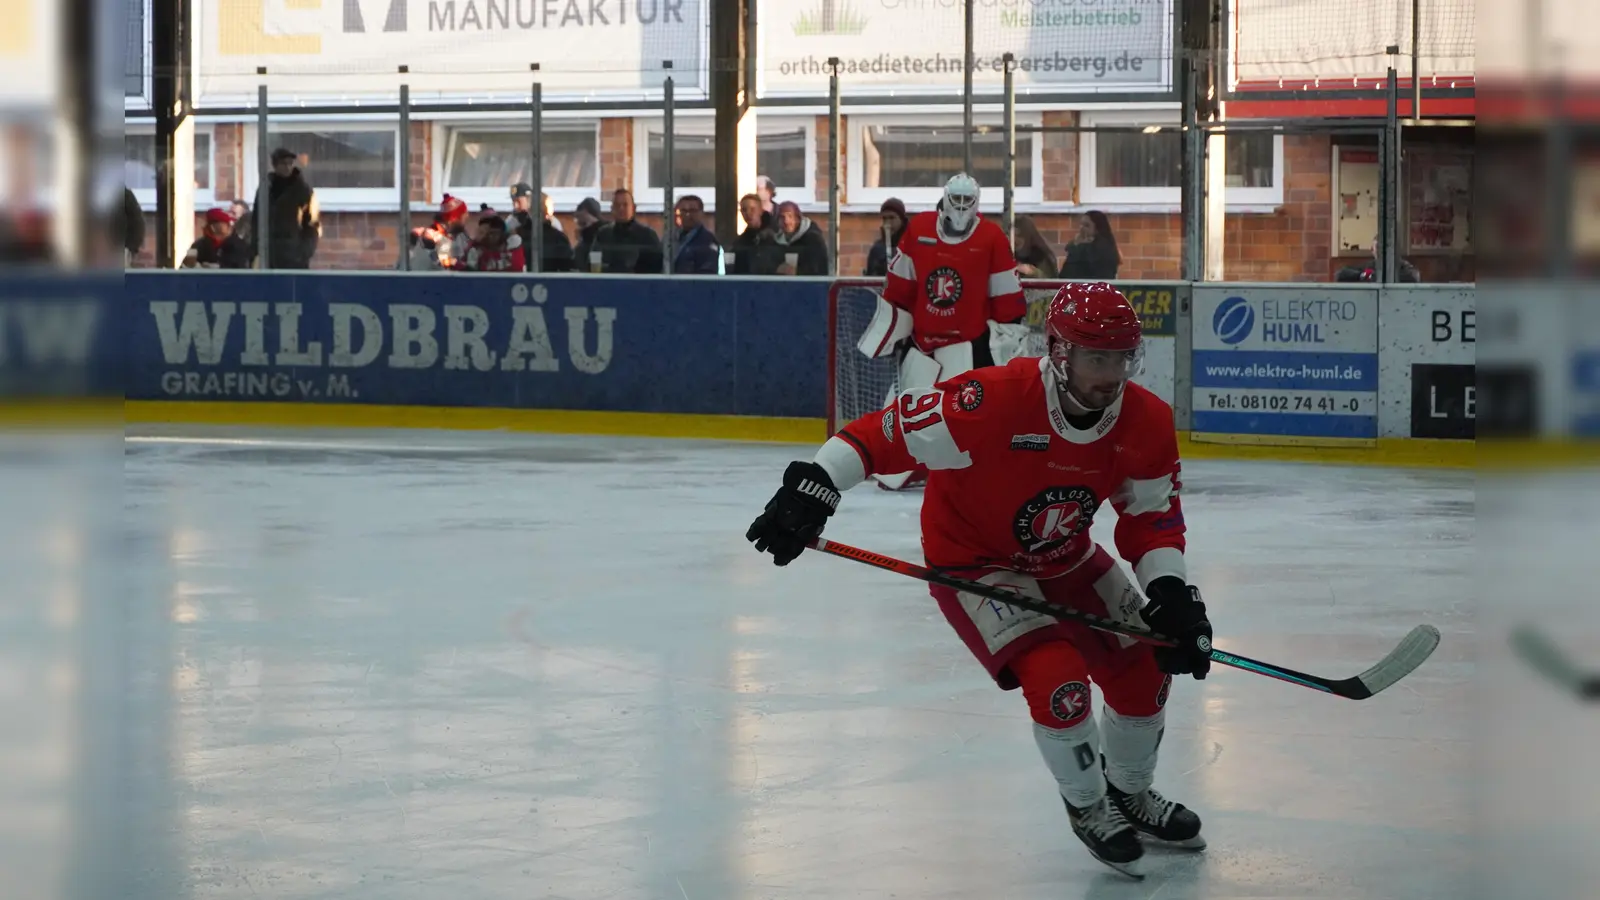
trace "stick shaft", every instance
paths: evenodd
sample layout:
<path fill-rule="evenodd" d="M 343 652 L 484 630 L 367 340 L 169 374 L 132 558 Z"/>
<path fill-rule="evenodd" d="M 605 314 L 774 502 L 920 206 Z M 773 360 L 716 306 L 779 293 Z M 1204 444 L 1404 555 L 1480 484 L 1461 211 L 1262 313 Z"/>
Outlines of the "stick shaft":
<path fill-rule="evenodd" d="M 1104 617 L 1063 606 L 1041 602 L 1007 589 L 949 575 L 902 560 L 817 537 L 808 546 L 822 552 L 960 591 L 991 598 L 1004 603 L 1064 620 L 1078 621 L 1100 630 L 1123 635 L 1158 646 L 1175 646 L 1176 642 L 1163 635 L 1131 627 Z M 1358 699 L 1364 691 L 1358 690 L 1347 680 L 1337 682 L 1213 648 L 1213 662 L 1320 691 Z"/>

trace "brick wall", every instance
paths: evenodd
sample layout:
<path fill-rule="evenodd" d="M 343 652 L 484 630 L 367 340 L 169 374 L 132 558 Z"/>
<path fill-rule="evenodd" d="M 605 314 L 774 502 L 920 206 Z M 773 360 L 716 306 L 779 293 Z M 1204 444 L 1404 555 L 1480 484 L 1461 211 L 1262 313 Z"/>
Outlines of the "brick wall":
<path fill-rule="evenodd" d="M 1270 213 L 1233 213 L 1226 218 L 1225 274 L 1230 280 L 1325 281 L 1355 258 L 1332 258 L 1332 143 L 1327 136 L 1291 135 L 1284 137 L 1285 203 Z M 395 266 L 403 237 L 395 212 L 325 212 L 323 239 L 314 266 L 335 269 L 386 269 Z M 1119 278 L 1179 279 L 1181 243 L 1179 216 L 1175 213 L 1110 214 L 1123 258 Z M 1047 203 L 1072 203 L 1078 198 L 1078 134 L 1068 132 L 1036 134 L 1041 146 L 1044 197 Z M 599 136 L 600 202 L 608 208 L 610 191 L 633 183 L 635 152 L 631 119 L 602 119 Z M 255 164 L 253 148 L 243 147 L 243 125 L 218 125 L 216 129 L 215 191 L 220 203 L 244 193 L 244 173 Z M 840 273 L 846 277 L 861 274 L 871 244 L 877 239 L 880 220 L 876 211 L 842 215 Z M 428 122 L 413 123 L 408 171 L 413 198 L 432 198 L 433 129 Z M 1425 257 L 1412 260 L 1429 280 L 1470 280 L 1473 275 L 1471 259 Z M 1077 230 L 1076 214 L 1036 213 L 1032 217 L 1061 260 L 1065 243 Z M 829 119 L 816 117 L 815 202 L 826 203 L 829 193 L 827 148 Z M 1065 126 L 1079 121 L 1076 112 L 1053 111 L 1043 114 L 1044 125 Z M 154 242 L 151 238 L 136 265 L 151 265 Z M 564 211 L 560 216 L 568 236 L 575 234 L 576 225 Z M 660 215 L 640 215 L 640 219 L 660 232 Z M 412 226 L 425 225 L 431 214 L 422 211 L 411 216 Z M 815 226 L 826 232 L 826 214 L 812 214 Z"/>

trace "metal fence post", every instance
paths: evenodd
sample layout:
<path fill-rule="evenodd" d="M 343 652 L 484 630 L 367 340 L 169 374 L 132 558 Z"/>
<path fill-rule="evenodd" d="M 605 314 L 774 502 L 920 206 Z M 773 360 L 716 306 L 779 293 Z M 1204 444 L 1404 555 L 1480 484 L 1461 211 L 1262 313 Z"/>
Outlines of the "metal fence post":
<path fill-rule="evenodd" d="M 270 251 L 270 191 L 272 170 L 269 137 L 270 118 L 269 113 L 269 89 L 264 80 L 258 87 L 258 101 L 257 119 L 259 180 L 255 203 L 255 240 L 257 245 L 258 265 L 262 271 L 271 268 Z M 266 67 L 258 67 L 257 74 L 264 79 L 267 72 Z"/>
<path fill-rule="evenodd" d="M 964 132 L 963 136 L 964 170 L 968 175 L 973 175 L 974 163 L 973 139 L 974 121 L 973 105 L 974 99 L 974 75 L 973 71 L 975 63 L 974 38 L 975 34 L 974 15 L 975 0 L 964 0 L 963 113 Z"/>
<path fill-rule="evenodd" d="M 675 90 L 674 78 L 670 74 L 665 77 L 663 85 L 663 166 L 664 170 L 663 197 L 663 274 L 672 274 L 678 238 L 674 214 L 675 116 L 674 112 Z M 670 70 L 673 63 L 669 60 L 663 62 L 663 68 Z"/>
<path fill-rule="evenodd" d="M 837 278 L 840 270 L 839 258 L 841 219 L 841 204 L 842 188 L 840 184 L 841 167 L 840 162 L 840 132 L 842 125 L 842 107 L 841 85 L 839 73 L 840 61 L 838 57 L 829 57 L 828 64 L 830 72 L 829 81 L 829 208 L 830 274 Z"/>
<path fill-rule="evenodd" d="M 1015 235 L 1016 137 L 1014 68 L 1015 56 L 1008 52 L 1003 55 L 1004 76 L 1003 101 L 1005 156 L 1004 165 L 1003 208 L 1003 226 L 1009 240 L 1015 241 Z"/>
<path fill-rule="evenodd" d="M 397 241 L 399 257 L 398 268 L 402 271 L 410 271 L 409 240 L 411 207 L 410 180 L 410 117 L 411 107 L 409 83 L 403 81 L 399 88 L 399 128 L 397 146 L 399 162 L 399 207 Z M 408 66 L 402 65 L 397 70 L 402 77 L 408 75 Z"/>
<path fill-rule="evenodd" d="M 543 271 L 543 245 L 544 221 L 542 153 L 542 83 L 537 79 L 531 84 L 530 103 L 530 146 L 531 154 L 529 178 L 533 195 L 531 201 L 530 218 L 534 224 L 532 231 L 532 247 L 527 249 L 528 270 L 537 273 Z M 533 63 L 529 71 L 538 72 L 540 63 Z"/>

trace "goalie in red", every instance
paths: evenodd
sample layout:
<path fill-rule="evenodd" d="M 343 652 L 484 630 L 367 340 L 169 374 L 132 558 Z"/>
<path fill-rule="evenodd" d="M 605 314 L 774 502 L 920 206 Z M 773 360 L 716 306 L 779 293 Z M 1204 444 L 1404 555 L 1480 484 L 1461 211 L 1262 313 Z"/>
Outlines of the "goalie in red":
<path fill-rule="evenodd" d="M 931 589 L 949 623 L 1002 689 L 1020 688 L 1032 715 L 1035 740 L 1067 806 L 1072 829 L 1097 859 L 1138 878 L 1145 838 L 1192 848 L 1204 847 L 1199 816 L 1152 789 L 1172 674 L 1205 678 L 1210 666 L 1212 629 L 1198 591 L 1187 583 L 1177 440 L 1170 405 L 1129 379 L 1138 372 L 1143 350 L 1140 319 L 1122 294 L 1106 283 L 1074 283 L 1061 288 L 1050 304 L 1046 327 L 1048 357 L 1024 357 L 903 393 L 886 409 L 855 420 L 824 444 L 811 462 L 792 462 L 779 489 L 746 537 L 785 566 L 821 533 L 844 491 L 874 472 L 903 470 L 918 461 L 931 469 L 920 522 L 927 566 L 1172 636 L 1178 647 L 1157 647 L 934 585 Z M 1114 540 L 1138 584 L 1088 534 L 1095 512 L 1107 502 L 1119 513 Z M 1098 684 L 1105 700 L 1103 722 L 1092 714 L 1090 683 Z"/>
<path fill-rule="evenodd" d="M 897 392 L 926 387 L 969 370 L 1006 362 L 1021 343 L 1027 307 L 1017 275 L 1011 241 L 1000 227 L 977 212 L 981 188 L 973 178 L 963 173 L 949 179 L 937 210 L 917 214 L 910 221 L 891 262 L 877 312 L 857 344 L 861 352 L 874 358 L 895 354 L 909 340 L 899 365 Z M 897 489 L 922 481 L 927 469 L 920 464 L 903 473 L 879 472 L 875 478 L 884 488 Z"/>

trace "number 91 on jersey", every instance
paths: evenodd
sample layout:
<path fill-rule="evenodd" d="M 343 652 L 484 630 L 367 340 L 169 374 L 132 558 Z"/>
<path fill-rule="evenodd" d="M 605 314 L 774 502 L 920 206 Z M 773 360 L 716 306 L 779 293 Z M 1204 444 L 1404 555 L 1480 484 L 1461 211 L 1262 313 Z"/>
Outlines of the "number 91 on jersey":
<path fill-rule="evenodd" d="M 1201 401 L 1200 408 L 1205 411 L 1260 412 L 1370 416 L 1376 414 L 1376 395 L 1366 392 L 1319 391 L 1259 389 L 1211 389 L 1197 392 Z"/>

